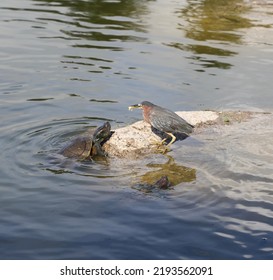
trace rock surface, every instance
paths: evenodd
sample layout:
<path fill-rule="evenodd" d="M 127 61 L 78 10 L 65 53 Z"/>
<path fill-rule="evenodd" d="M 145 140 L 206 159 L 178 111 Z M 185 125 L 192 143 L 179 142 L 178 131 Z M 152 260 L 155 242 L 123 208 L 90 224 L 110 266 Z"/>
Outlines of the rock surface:
<path fill-rule="evenodd" d="M 104 149 L 110 156 L 114 156 L 122 158 L 138 158 L 138 157 L 156 152 L 157 144 L 162 140 L 159 136 L 152 132 L 150 125 L 143 121 L 139 121 L 128 126 L 116 129 L 114 134 L 112 136 L 104 145 Z M 203 111 L 180 111 L 182 112 L 175 112 L 195 127 L 193 134 L 200 133 L 200 129 L 209 125 L 229 125 L 235 122 L 245 121 L 250 118 L 256 113 L 248 112 L 225 112 Z"/>

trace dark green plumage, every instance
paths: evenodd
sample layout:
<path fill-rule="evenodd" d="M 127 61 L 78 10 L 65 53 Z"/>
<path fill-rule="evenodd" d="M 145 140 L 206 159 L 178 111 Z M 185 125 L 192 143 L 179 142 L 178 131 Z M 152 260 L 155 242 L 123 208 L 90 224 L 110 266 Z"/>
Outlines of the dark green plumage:
<path fill-rule="evenodd" d="M 165 108 L 155 105 L 151 103 L 146 101 L 145 100 L 142 104 L 142 105 L 147 106 L 147 105 L 151 106 L 151 104 L 152 104 L 152 109 L 149 114 L 150 124 L 155 128 L 166 133 L 170 133 L 174 134 L 179 133 L 190 134 L 193 130 L 193 126 L 187 122 L 182 118 L 175 113 Z"/>
<path fill-rule="evenodd" d="M 166 134 L 172 138 L 168 145 L 171 145 L 176 139 L 178 135 L 183 135 L 185 139 L 185 137 L 193 131 L 193 125 L 190 124 L 174 112 L 165 108 L 156 105 L 148 101 L 143 101 L 142 103 L 129 106 L 129 110 L 136 108 L 142 108 L 143 112 L 144 121 L 148 122 L 152 127 L 158 131 L 162 132 Z M 167 139 L 165 138 L 162 142 L 163 142 Z"/>

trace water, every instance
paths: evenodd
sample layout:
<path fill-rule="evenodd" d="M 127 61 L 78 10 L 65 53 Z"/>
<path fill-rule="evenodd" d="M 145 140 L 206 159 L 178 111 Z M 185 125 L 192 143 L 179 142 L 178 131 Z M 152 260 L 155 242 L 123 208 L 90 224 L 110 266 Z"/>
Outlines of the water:
<path fill-rule="evenodd" d="M 266 114 L 248 123 L 240 123 L 224 128 L 208 129 L 174 145 L 169 157 L 154 155 L 135 162 L 113 159 L 97 162 L 76 162 L 63 159 L 55 153 L 74 136 L 107 120 L 116 128 L 140 119 L 139 112 L 132 113 L 127 110 L 128 105 L 144 100 L 149 100 L 174 110 L 235 109 L 262 111 L 272 111 L 273 106 L 271 69 L 273 60 L 272 1 L 140 1 L 80 1 L 2 0 L 0 6 L 1 45 L 0 52 L 1 159 L 0 164 L 0 234 L 1 240 L 0 259 L 234 259 L 273 259 L 273 230 L 272 119 Z M 131 187 L 134 184 L 162 171 L 172 175 L 176 185 L 173 189 L 145 194 Z"/>

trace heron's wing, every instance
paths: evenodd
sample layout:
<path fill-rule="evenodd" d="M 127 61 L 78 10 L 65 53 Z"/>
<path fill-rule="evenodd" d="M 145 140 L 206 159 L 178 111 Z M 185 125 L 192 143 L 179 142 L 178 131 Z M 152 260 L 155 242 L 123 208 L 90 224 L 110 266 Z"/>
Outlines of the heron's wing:
<path fill-rule="evenodd" d="M 193 126 L 187 122 L 182 118 L 175 113 L 169 110 L 160 107 L 160 109 L 156 108 L 153 110 L 150 116 L 151 121 L 151 125 L 157 129 L 165 132 L 176 133 L 184 133 L 188 134 L 192 132 Z"/>

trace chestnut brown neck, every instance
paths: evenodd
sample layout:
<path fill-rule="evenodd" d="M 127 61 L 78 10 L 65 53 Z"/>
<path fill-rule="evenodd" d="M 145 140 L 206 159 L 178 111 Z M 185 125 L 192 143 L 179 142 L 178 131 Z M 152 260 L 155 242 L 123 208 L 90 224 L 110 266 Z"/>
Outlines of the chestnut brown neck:
<path fill-rule="evenodd" d="M 150 124 L 150 117 L 151 111 L 151 107 L 143 105 L 145 106 L 142 107 L 143 111 L 143 115 L 144 121 Z"/>

